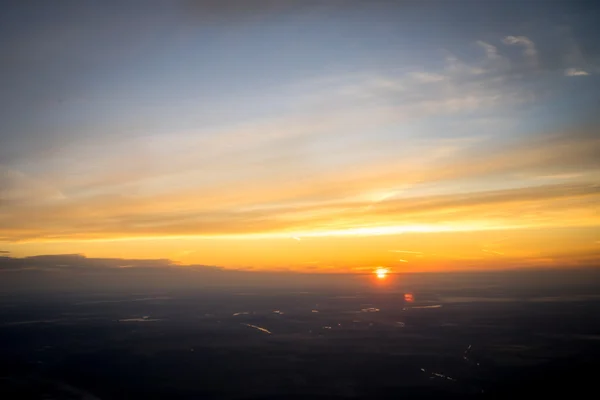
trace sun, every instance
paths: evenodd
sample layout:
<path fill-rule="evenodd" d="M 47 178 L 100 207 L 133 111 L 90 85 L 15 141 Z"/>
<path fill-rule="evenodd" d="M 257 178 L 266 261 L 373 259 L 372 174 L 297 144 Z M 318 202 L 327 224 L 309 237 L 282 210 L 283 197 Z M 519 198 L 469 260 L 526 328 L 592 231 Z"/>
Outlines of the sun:
<path fill-rule="evenodd" d="M 377 268 L 375 271 L 375 273 L 378 279 L 383 279 L 387 276 L 388 270 L 389 269 L 383 268 Z"/>

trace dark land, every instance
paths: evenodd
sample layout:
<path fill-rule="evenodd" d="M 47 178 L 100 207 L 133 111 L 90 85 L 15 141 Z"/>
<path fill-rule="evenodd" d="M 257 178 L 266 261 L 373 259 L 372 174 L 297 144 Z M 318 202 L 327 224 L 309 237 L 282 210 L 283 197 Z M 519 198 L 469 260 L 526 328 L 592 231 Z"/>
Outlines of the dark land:
<path fill-rule="evenodd" d="M 129 294 L 125 290 L 5 292 L 0 299 L 0 399 L 238 399 L 505 398 L 519 395 L 587 397 L 594 393 L 600 366 L 600 274 L 596 270 L 391 275 L 381 282 L 370 276 L 339 278 L 336 285 L 312 287 L 308 284 L 273 287 L 250 286 L 206 287 L 162 290 L 159 286 Z M 338 282 L 348 278 L 347 286 Z"/>

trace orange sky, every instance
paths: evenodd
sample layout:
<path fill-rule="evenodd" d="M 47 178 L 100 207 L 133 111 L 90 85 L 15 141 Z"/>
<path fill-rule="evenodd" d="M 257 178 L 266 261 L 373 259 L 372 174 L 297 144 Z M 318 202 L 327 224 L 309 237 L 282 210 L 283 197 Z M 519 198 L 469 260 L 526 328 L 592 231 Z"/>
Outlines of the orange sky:
<path fill-rule="evenodd" d="M 388 267 L 391 272 L 408 272 L 525 267 L 539 266 L 550 267 L 592 265 L 598 261 L 598 251 L 600 244 L 596 239 L 598 232 L 595 227 L 587 227 L 546 229 L 540 228 L 451 232 L 435 232 L 380 235 L 363 235 L 300 237 L 296 239 L 289 237 L 198 238 L 194 237 L 129 239 L 113 240 L 50 242 L 34 242 L 14 244 L 8 247 L 14 256 L 25 256 L 33 254 L 69 254 L 75 250 L 89 257 L 102 258 L 169 258 L 183 265 L 192 264 L 223 266 L 233 268 L 264 270 L 290 270 L 304 272 L 360 272 L 371 271 L 380 266 Z"/>

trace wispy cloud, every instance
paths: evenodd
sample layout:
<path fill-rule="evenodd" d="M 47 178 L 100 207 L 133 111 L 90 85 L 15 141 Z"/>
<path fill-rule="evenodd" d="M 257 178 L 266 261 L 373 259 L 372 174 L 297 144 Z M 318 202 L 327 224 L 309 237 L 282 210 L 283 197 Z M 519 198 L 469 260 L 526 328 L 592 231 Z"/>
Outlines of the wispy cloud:
<path fill-rule="evenodd" d="M 508 36 L 503 39 L 504 43 L 508 45 L 515 45 L 524 47 L 523 53 L 529 64 L 533 66 L 538 66 L 538 56 L 536 48 L 534 42 L 527 37 L 523 36 Z"/>
<path fill-rule="evenodd" d="M 32 177 L 20 171 L 0 165 L 0 202 L 19 202 L 28 201 L 32 199 L 39 201 L 60 200 L 66 198 L 62 192 L 46 182 Z"/>
<path fill-rule="evenodd" d="M 419 72 L 414 72 L 410 74 L 411 77 L 418 82 L 423 83 L 432 83 L 444 81 L 447 77 L 443 75 L 435 73 Z"/>
<path fill-rule="evenodd" d="M 211 186 L 179 190 L 172 193 L 151 193 L 145 196 L 107 195 L 65 199 L 40 205 L 33 203 L 13 203 L 10 207 L 11 212 L 0 215 L 1 236 L 6 240 L 59 239 L 95 239 L 133 236 L 250 234 L 313 230 L 328 220 L 338 220 L 336 230 L 342 225 L 353 227 L 382 224 L 391 217 L 399 224 L 398 217 L 405 215 L 400 225 L 428 224 L 436 219 L 418 212 L 446 212 L 455 208 L 454 215 L 446 221 L 464 221 L 468 212 L 461 216 L 455 207 L 482 206 L 490 203 L 517 202 L 525 200 L 540 202 L 540 210 L 557 210 L 554 193 L 578 197 L 595 195 L 597 188 L 586 183 L 593 177 L 588 174 L 600 168 L 596 156 L 600 143 L 593 135 L 568 133 L 507 147 L 498 147 L 492 152 L 477 155 L 459 152 L 454 156 L 426 162 L 420 166 L 409 159 L 393 162 L 386 160 L 379 165 L 359 166 L 317 175 L 309 181 L 274 181 L 271 175 L 258 179 L 247 185 L 240 183 L 231 187 Z M 570 173 L 561 185 L 542 186 L 544 194 L 535 188 L 482 192 L 476 195 L 453 188 L 447 197 L 418 196 L 418 188 L 426 182 L 452 182 L 457 179 L 473 179 L 491 174 L 529 173 L 533 176 L 554 171 L 579 171 L 584 166 L 587 175 Z M 402 197 L 410 197 L 401 201 L 394 197 L 375 203 L 363 194 L 404 184 L 414 188 L 402 193 Z M 578 208 L 570 207 L 571 212 L 553 222 L 571 224 L 580 219 L 588 206 L 582 202 Z M 515 224 L 526 223 L 525 219 L 514 218 Z M 573 179 L 580 181 L 577 185 L 567 183 Z M 472 219 L 477 218 L 478 213 L 473 210 Z M 356 201 L 357 196 L 364 200 Z"/>
<path fill-rule="evenodd" d="M 149 140 L 134 138 L 106 144 L 100 154 L 90 142 L 83 146 L 67 145 L 59 160 L 72 160 L 36 179 L 10 168 L 0 176 L 0 187 L 16 188 L 0 192 L 0 199 L 10 203 L 0 218 L 0 240 L 96 240 L 133 237 L 250 235 L 255 234 L 283 235 L 299 241 L 298 233 L 396 233 L 408 230 L 480 229 L 513 225 L 583 224 L 589 205 L 578 201 L 568 216 L 552 222 L 548 216 L 558 212 L 556 190 L 569 199 L 593 198 L 597 191 L 588 184 L 594 178 L 578 174 L 583 170 L 592 174 L 600 169 L 597 154 L 600 144 L 594 135 L 565 132 L 503 141 L 507 131 L 503 126 L 535 97 L 521 80 L 501 67 L 505 58 L 494 45 L 479 40 L 476 44 L 485 50 L 485 60 L 463 60 L 451 54 L 442 68 L 426 70 L 420 69 L 392 70 L 321 81 L 304 92 L 302 83 L 285 96 L 304 95 L 302 105 L 280 116 L 246 120 L 190 132 L 177 132 Z M 579 184 L 544 188 L 548 193 L 542 195 L 537 188 L 524 189 L 532 180 L 519 182 L 516 188 L 474 191 L 461 186 L 467 181 L 504 176 L 510 182 L 516 172 L 532 175 L 565 175 Z M 524 36 L 507 36 L 503 43 L 522 46 L 527 57 L 538 58 L 534 43 Z M 522 219 L 511 204 L 536 201 L 539 212 Z M 444 188 L 445 195 L 425 195 L 419 191 L 428 185 Z M 460 117 L 459 135 L 449 134 L 452 119 Z M 477 122 L 490 113 L 502 114 L 492 122 Z M 386 193 L 373 202 L 373 193 Z M 496 205 L 506 205 L 502 212 L 495 209 Z M 72 164 L 78 165 L 77 173 L 72 173 Z M 465 132 L 478 138 L 475 142 Z"/>
<path fill-rule="evenodd" d="M 569 77 L 582 76 L 586 76 L 590 75 L 588 72 L 582 69 L 574 68 L 569 68 L 565 70 L 564 74 Z"/>
<path fill-rule="evenodd" d="M 483 41 L 480 40 L 476 42 L 476 44 L 483 48 L 485 52 L 488 59 L 495 60 L 501 57 L 498 52 L 497 48 L 494 46 L 487 43 Z"/>
<path fill-rule="evenodd" d="M 364 155 L 366 150 L 381 159 L 382 148 L 376 140 L 352 140 L 352 134 L 359 138 L 364 130 L 384 130 L 400 123 L 418 123 L 431 116 L 448 117 L 518 105 L 528 101 L 531 97 L 524 88 L 506 88 L 495 76 L 474 80 L 470 79 L 484 72 L 481 67 L 452 58 L 446 71 L 411 71 L 399 74 L 354 77 L 322 85 L 321 89 L 309 86 L 318 93 L 294 112 L 262 120 L 242 121 L 234 125 L 201 130 L 197 132 L 177 132 L 150 140 L 124 139 L 108 145 L 91 142 L 79 147 L 69 144 L 63 146 L 59 158 L 64 167 L 53 161 L 52 168 L 42 177 L 71 195 L 93 192 L 119 192 L 129 185 L 183 187 L 190 182 L 211 192 L 213 182 L 239 181 L 246 171 L 257 170 L 262 175 L 268 170 L 270 176 L 303 173 L 319 168 L 323 174 L 322 163 L 314 163 L 329 156 L 330 150 L 343 144 L 345 153 L 333 155 L 341 161 L 360 150 Z M 69 173 L 72 163 L 78 164 L 78 174 Z M 94 150 L 101 145 L 112 150 L 100 153 Z M 277 165 L 278 174 L 272 174 L 271 165 Z M 365 147 L 366 142 L 374 143 L 372 148 Z M 131 149 L 137 149 L 130 158 Z M 211 174 L 202 173 L 210 168 Z M 340 132 L 345 132 L 343 141 Z M 287 180 L 295 178 L 288 175 Z"/>

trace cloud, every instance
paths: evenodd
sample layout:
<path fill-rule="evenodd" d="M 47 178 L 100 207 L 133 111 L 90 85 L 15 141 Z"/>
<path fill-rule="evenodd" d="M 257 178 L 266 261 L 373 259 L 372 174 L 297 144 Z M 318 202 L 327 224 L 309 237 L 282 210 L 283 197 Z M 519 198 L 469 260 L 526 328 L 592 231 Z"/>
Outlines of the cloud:
<path fill-rule="evenodd" d="M 92 219 L 85 218 L 85 209 L 75 211 L 70 207 L 45 210 L 44 214 L 31 220 L 22 218 L 36 212 L 25 208 L 12 219 L 5 219 L 3 234 L 10 240 L 76 240 L 147 237 L 199 236 L 218 237 L 265 235 L 275 237 L 305 236 L 311 232 L 351 229 L 392 225 L 409 229 L 415 226 L 427 225 L 429 230 L 444 229 L 451 226 L 476 230 L 494 227 L 522 225 L 526 226 L 583 225 L 598 223 L 590 208 L 590 203 L 599 199 L 599 187 L 583 183 L 552 185 L 521 189 L 510 189 L 474 193 L 460 191 L 445 195 L 388 199 L 375 204 L 368 200 L 356 201 L 346 196 L 363 192 L 366 186 L 379 187 L 397 180 L 400 175 L 384 177 L 384 181 L 374 181 L 365 176 L 359 181 L 347 179 L 336 186 L 326 185 L 327 191 L 312 188 L 313 201 L 303 204 L 293 196 L 288 203 L 277 200 L 251 204 L 201 211 L 195 209 L 185 212 L 174 213 L 169 205 L 156 199 L 122 202 L 117 201 L 102 205 L 103 210 Z M 524 203 L 534 204 L 537 211 L 528 217 L 522 213 Z M 565 207 L 569 208 L 569 214 L 562 215 Z M 468 221 L 477 221 L 475 225 L 464 224 Z M 147 200 L 154 207 L 148 209 Z M 197 200 L 190 198 L 192 204 Z"/>
<path fill-rule="evenodd" d="M 528 38 L 524 36 L 508 36 L 503 39 L 503 43 L 510 45 L 515 45 L 521 46 L 525 49 L 523 53 L 531 66 L 537 66 L 538 62 L 537 55 L 537 51 L 534 42 Z"/>
<path fill-rule="evenodd" d="M 578 70 L 594 70 L 590 62 L 593 58 L 588 60 L 591 54 L 584 55 L 582 48 L 573 34 L 572 29 L 568 26 L 564 26 L 559 29 L 560 36 L 559 41 L 561 49 L 561 57 L 563 60 L 563 65 L 566 67 L 565 76 L 578 76 L 576 75 L 569 75 L 570 71 L 576 72 Z"/>
<path fill-rule="evenodd" d="M 41 201 L 60 200 L 65 198 L 64 194 L 59 190 L 55 188 L 51 185 L 27 175 L 17 170 L 0 165 L 0 203 L 29 201 L 30 200 Z"/>
<path fill-rule="evenodd" d="M 376 208 L 384 213 L 394 212 L 400 214 L 409 213 L 425 213 L 455 211 L 462 209 L 471 209 L 475 214 L 478 207 L 482 206 L 486 208 L 501 204 L 506 207 L 513 203 L 518 204 L 563 198 L 565 199 L 583 197 L 595 198 L 600 196 L 600 186 L 592 184 L 557 184 L 523 188 L 479 192 L 464 194 L 455 194 L 417 198 L 393 200 L 379 203 Z"/>
<path fill-rule="evenodd" d="M 67 270 L 72 272 L 91 271 L 101 269 L 121 268 L 125 266 L 132 268 L 139 268 L 147 270 L 153 268 L 172 268 L 177 266 L 171 260 L 165 259 L 131 259 L 109 258 L 88 258 L 80 254 L 61 254 L 57 255 L 40 255 L 21 258 L 5 257 L 0 261 L 0 271 L 18 270 L 22 269 L 48 271 L 54 271 Z"/>
<path fill-rule="evenodd" d="M 234 174 L 243 175 L 251 170 L 277 163 L 277 175 L 289 172 L 298 173 L 319 172 L 315 160 L 325 156 L 323 148 L 330 143 L 339 142 L 346 150 L 340 157 L 364 152 L 365 144 L 342 139 L 341 131 L 349 138 L 361 131 L 383 129 L 402 123 L 422 121 L 431 116 L 442 117 L 488 110 L 494 107 L 513 107 L 528 101 L 532 97 L 526 89 L 507 87 L 504 82 L 494 80 L 495 76 L 474 78 L 479 67 L 456 61 L 450 71 L 425 72 L 412 70 L 402 74 L 384 74 L 360 76 L 318 85 L 307 84 L 305 90 L 297 87 L 287 94 L 297 98 L 308 93 L 305 103 L 284 115 L 261 120 L 241 121 L 237 124 L 190 132 L 176 132 L 163 139 L 144 140 L 127 138 L 107 144 L 87 143 L 83 146 L 64 146 L 60 157 L 66 167 L 54 171 L 46 180 L 53 182 L 65 192 L 75 196 L 80 193 L 121 191 L 131 185 L 158 182 L 172 187 L 173 182 L 185 181 L 202 187 L 218 179 L 232 179 Z M 73 164 L 77 164 L 78 174 L 70 173 Z M 210 176 L 200 172 L 211 170 Z M 98 152 L 98 145 L 107 151 Z M 54 159 L 45 161 L 57 165 Z M 274 170 L 268 170 L 271 179 Z M 206 186 L 207 193 L 213 189 Z"/>
<path fill-rule="evenodd" d="M 496 47 L 487 43 L 483 41 L 480 40 L 475 43 L 480 46 L 484 49 L 487 58 L 493 60 L 498 59 L 502 56 L 499 55 Z"/>
<path fill-rule="evenodd" d="M 462 75 L 472 76 L 473 75 L 482 75 L 486 73 L 486 71 L 483 67 L 474 65 L 470 65 L 460 60 L 455 55 L 450 55 L 445 58 L 446 69 L 450 74 L 459 76 Z"/>
<path fill-rule="evenodd" d="M 293 171 L 278 174 L 276 162 L 265 176 L 251 166 L 244 167 L 254 176 L 253 180 L 232 185 L 197 186 L 144 195 L 122 194 L 74 197 L 42 206 L 34 203 L 18 203 L 10 205 L 9 212 L 0 215 L 0 237 L 7 241 L 24 240 L 63 240 L 106 239 L 149 236 L 180 236 L 192 235 L 220 236 L 265 233 L 275 235 L 284 232 L 317 229 L 328 221 L 347 218 L 349 227 L 365 224 L 385 224 L 385 217 L 397 219 L 406 209 L 384 209 L 394 203 L 384 201 L 374 204 L 369 193 L 394 192 L 399 185 L 404 185 L 401 196 L 411 196 L 416 208 L 400 224 L 432 223 L 431 218 L 417 213 L 419 208 L 442 213 L 454 204 L 437 203 L 419 194 L 419 187 L 452 185 L 447 191 L 458 198 L 471 195 L 460 182 L 487 177 L 501 176 L 514 180 L 517 173 L 520 184 L 538 185 L 537 176 L 552 176 L 560 173 L 566 182 L 574 181 L 582 184 L 593 180 L 600 167 L 597 155 L 600 150 L 600 143 L 593 129 L 588 131 L 572 132 L 537 137 L 507 145 L 473 151 L 469 142 L 459 142 L 455 150 L 437 155 L 430 143 L 424 140 L 421 152 L 401 157 L 396 149 L 387 160 L 377 146 L 378 161 L 315 172 L 309 179 L 289 179 Z M 557 219 L 554 223 L 579 223 L 587 205 L 581 204 L 576 212 Z M 468 218 L 466 214 L 455 213 L 448 221 L 457 223 Z M 541 209 L 553 210 L 554 206 L 549 200 L 539 199 Z M 519 219 L 509 213 L 504 218 L 505 223 Z M 523 192 L 512 192 L 516 200 L 522 199 Z M 363 213 L 362 208 L 369 208 L 369 213 Z M 561 187 L 567 194 L 570 187 Z M 363 153 L 368 149 L 361 143 Z"/>
<path fill-rule="evenodd" d="M 581 69 L 575 68 L 569 68 L 565 70 L 564 74 L 569 77 L 580 76 L 586 76 L 590 75 L 589 73 Z"/>
<path fill-rule="evenodd" d="M 292 273 L 287 267 L 278 272 L 268 271 L 252 271 L 250 267 L 241 269 L 193 264 L 181 264 L 165 259 L 90 258 L 76 254 L 58 254 L 56 255 L 42 255 L 22 258 L 12 257 L 0 257 L 0 289 L 3 293 L 16 292 L 30 292 L 41 293 L 51 291 L 79 291 L 83 293 L 117 291 L 126 295 L 123 300 L 107 300 L 111 302 L 170 300 L 167 296 L 161 295 L 154 298 L 147 295 L 132 295 L 137 291 L 151 293 L 158 291 L 162 293 L 173 290 L 224 287 L 237 288 L 241 287 L 282 288 L 330 287 L 339 284 L 344 278 L 338 274 L 319 274 L 318 279 L 312 274 Z M 330 272 L 314 266 L 313 273 Z M 348 283 L 352 284 L 351 277 Z"/>
<path fill-rule="evenodd" d="M 424 83 L 432 83 L 444 81 L 446 77 L 440 74 L 433 73 L 419 72 L 414 72 L 410 74 L 417 82 Z"/>
<path fill-rule="evenodd" d="M 253 120 L 192 132 L 174 133 L 160 137 L 125 138 L 99 146 L 60 146 L 69 150 L 47 162 L 65 159 L 65 168 L 35 179 L 13 169 L 0 170 L 0 187 L 7 188 L 0 195 L 8 211 L 0 214 L 0 241 L 109 239 L 145 236 L 277 234 L 291 230 L 310 229 L 338 216 L 350 219 L 348 226 L 383 222 L 381 206 L 392 203 L 355 202 L 357 198 L 372 198 L 372 193 L 397 193 L 397 187 L 454 186 L 447 190 L 459 198 L 471 192 L 460 187 L 465 180 L 503 175 L 507 180 L 516 179 L 514 174 L 545 175 L 598 171 L 600 144 L 594 136 L 566 132 L 555 137 L 547 132 L 533 140 L 524 137 L 515 142 L 495 140 L 508 132 L 506 126 L 535 95 L 519 78 L 497 67 L 503 59 L 494 46 L 479 40 L 486 53 L 486 61 L 466 62 L 449 55 L 444 69 L 392 71 L 323 79 L 316 83 L 297 83 L 294 89 L 268 89 L 291 98 L 303 97 L 300 105 L 282 116 Z M 509 36 L 504 42 L 536 50 L 527 38 Z M 372 214 L 336 211 L 346 207 L 371 208 Z M 475 115 L 493 112 L 509 115 L 490 120 Z M 411 214 L 404 222 L 417 225 L 420 220 Z M 439 204 L 432 211 L 446 212 L 445 207 Z M 452 130 L 452 120 L 459 121 L 456 132 Z M 399 219 L 400 215 L 388 210 L 388 216 Z M 468 142 L 469 135 L 477 137 L 477 143 Z M 456 215 L 455 222 L 465 219 L 465 215 Z M 59 200 L 40 205 L 40 200 Z"/>

